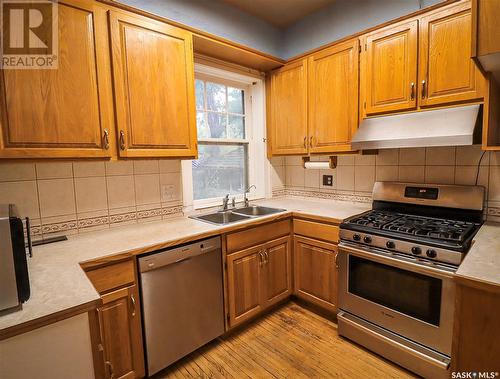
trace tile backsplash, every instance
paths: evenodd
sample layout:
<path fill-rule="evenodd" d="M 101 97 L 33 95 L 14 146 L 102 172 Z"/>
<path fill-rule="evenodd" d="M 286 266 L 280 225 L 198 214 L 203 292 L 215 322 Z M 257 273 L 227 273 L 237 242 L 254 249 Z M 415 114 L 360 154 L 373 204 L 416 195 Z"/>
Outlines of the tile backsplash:
<path fill-rule="evenodd" d="M 353 155 L 339 156 L 337 168 L 332 170 L 307 170 L 302 167 L 302 161 L 300 157 L 276 157 L 271 159 L 272 167 L 272 184 L 274 196 L 289 195 L 370 202 L 372 188 L 375 181 L 396 181 L 422 183 L 475 185 L 478 163 L 482 154 L 481 146 L 464 146 L 462 147 L 448 147 L 393 149 L 379 150 L 377 155 Z M 486 187 L 486 215 L 489 220 L 500 221 L 500 152 L 486 152 L 483 157 L 479 173 L 478 184 Z M 333 186 L 323 186 L 322 175 L 333 175 Z M 318 160 L 327 160 L 327 157 L 319 157 Z"/>
<path fill-rule="evenodd" d="M 22 217 L 30 217 L 32 224 L 32 233 L 35 239 L 62 234 L 73 234 L 84 231 L 107 228 L 128 223 L 157 220 L 182 214 L 182 198 L 181 165 L 179 160 L 138 160 L 136 161 L 116 161 L 109 162 L 95 161 L 17 163 L 0 163 L 0 203 L 15 203 Z"/>

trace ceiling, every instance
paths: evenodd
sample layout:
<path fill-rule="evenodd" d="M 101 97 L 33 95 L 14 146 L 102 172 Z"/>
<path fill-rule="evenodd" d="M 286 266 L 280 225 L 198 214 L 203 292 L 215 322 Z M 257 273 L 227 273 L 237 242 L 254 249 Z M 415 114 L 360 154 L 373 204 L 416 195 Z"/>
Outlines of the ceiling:
<path fill-rule="evenodd" d="M 250 0 L 221 0 L 225 3 L 236 7 L 245 12 L 253 15 L 281 28 L 289 26 L 298 20 L 320 9 L 333 3 L 336 0 Z"/>

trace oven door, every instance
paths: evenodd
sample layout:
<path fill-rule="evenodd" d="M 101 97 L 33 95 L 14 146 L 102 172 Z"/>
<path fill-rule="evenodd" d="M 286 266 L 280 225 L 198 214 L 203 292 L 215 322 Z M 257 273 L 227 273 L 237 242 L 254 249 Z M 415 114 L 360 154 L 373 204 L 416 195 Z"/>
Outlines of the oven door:
<path fill-rule="evenodd" d="M 338 263 L 340 267 L 339 288 L 339 308 L 352 314 L 451 357 L 451 348 L 455 295 L 455 287 L 452 279 L 454 270 L 445 266 L 440 267 L 424 263 L 413 257 L 400 256 L 378 249 L 354 246 L 349 243 L 342 242 L 339 246 L 339 254 Z"/>

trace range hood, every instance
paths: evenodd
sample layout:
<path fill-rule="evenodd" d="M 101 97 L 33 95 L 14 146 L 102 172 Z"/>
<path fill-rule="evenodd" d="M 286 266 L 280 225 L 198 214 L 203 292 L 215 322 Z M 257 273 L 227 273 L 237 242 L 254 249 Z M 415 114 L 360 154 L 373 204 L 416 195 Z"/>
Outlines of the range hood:
<path fill-rule="evenodd" d="M 351 145 L 354 150 L 419 147 L 444 146 L 459 146 L 480 143 L 482 116 L 481 105 L 464 106 L 442 109 L 369 118 L 362 121 L 358 130 L 354 136 Z"/>

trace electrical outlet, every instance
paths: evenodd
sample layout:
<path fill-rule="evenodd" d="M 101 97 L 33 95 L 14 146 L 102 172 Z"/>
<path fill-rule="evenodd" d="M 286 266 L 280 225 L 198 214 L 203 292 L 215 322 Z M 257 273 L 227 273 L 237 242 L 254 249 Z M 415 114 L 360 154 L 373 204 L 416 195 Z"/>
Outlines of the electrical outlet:
<path fill-rule="evenodd" d="M 331 175 L 323 175 L 323 186 L 333 186 L 333 176 Z"/>

